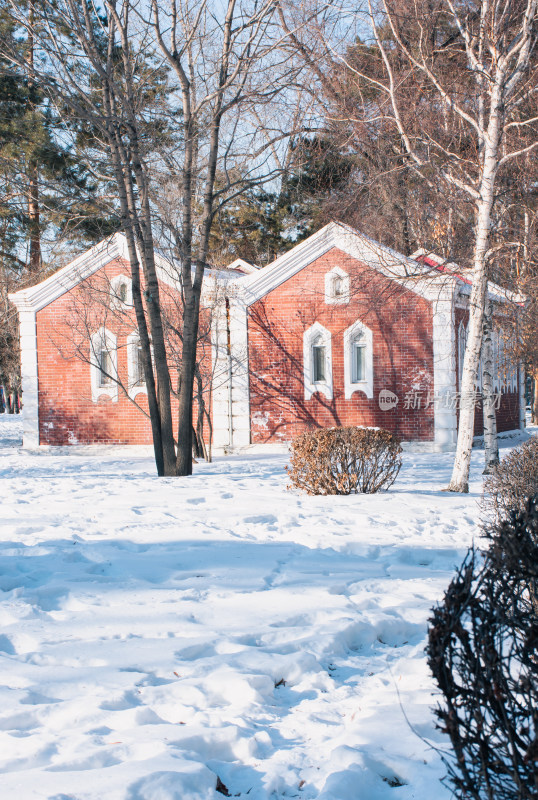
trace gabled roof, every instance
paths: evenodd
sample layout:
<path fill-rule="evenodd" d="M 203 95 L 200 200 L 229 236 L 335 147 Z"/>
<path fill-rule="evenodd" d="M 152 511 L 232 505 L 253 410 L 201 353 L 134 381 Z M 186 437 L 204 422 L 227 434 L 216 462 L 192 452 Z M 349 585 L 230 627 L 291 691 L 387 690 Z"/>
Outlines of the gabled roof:
<path fill-rule="evenodd" d="M 124 234 L 116 233 L 93 247 L 37 285 L 19 291 L 9 295 L 10 300 L 14 303 L 19 311 L 31 310 L 38 311 L 68 291 L 72 289 L 79 283 L 113 260 L 119 258 L 129 260 L 126 240 Z"/>
<path fill-rule="evenodd" d="M 281 256 L 268 266 L 258 272 L 243 277 L 234 282 L 237 291 L 247 305 L 254 303 L 286 281 L 333 248 L 337 248 L 388 277 L 398 281 L 402 285 L 427 299 L 439 298 L 439 292 L 446 288 L 453 292 L 455 278 L 450 275 L 443 275 L 409 257 L 381 244 L 350 227 L 338 222 L 332 222 Z"/>
<path fill-rule="evenodd" d="M 471 285 L 472 281 L 467 277 L 463 275 L 464 271 L 460 266 L 430 251 L 420 248 L 412 254 L 412 258 L 420 263 L 433 268 L 441 272 L 450 274 L 467 284 Z"/>
<path fill-rule="evenodd" d="M 40 283 L 36 285 L 10 294 L 9 297 L 19 311 L 30 311 L 37 312 L 85 280 L 112 261 L 119 259 L 130 262 L 126 237 L 121 233 L 117 233 L 94 246 Z M 180 291 L 179 269 L 177 263 L 156 249 L 155 258 L 157 276 L 160 281 L 176 291 Z M 206 268 L 206 275 L 210 282 L 223 283 L 243 276 L 244 272 L 238 268 L 230 270 L 218 270 Z M 249 272 L 258 269 L 242 261 Z"/>
<path fill-rule="evenodd" d="M 433 268 L 445 274 L 449 274 L 457 279 L 459 292 L 463 295 L 470 295 L 472 284 L 472 272 L 469 268 L 465 269 L 454 262 L 449 261 L 436 254 L 421 248 L 412 254 L 412 258 L 425 265 Z M 525 300 L 524 296 L 518 293 L 501 286 L 490 280 L 488 282 L 488 293 L 491 299 L 498 302 L 506 302 L 507 300 L 519 304 L 523 303 Z"/>
<path fill-rule="evenodd" d="M 228 265 L 227 270 L 233 270 L 242 273 L 247 274 L 251 274 L 260 270 L 259 266 L 246 261 L 238 257 L 235 261 Z"/>

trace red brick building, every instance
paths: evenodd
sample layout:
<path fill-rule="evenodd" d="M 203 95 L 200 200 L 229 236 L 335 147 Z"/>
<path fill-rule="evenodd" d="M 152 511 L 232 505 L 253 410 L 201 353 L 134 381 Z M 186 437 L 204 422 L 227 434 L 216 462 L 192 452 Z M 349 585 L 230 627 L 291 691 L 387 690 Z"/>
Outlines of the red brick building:
<path fill-rule="evenodd" d="M 205 280 L 200 356 L 204 401 L 210 417 L 214 450 L 228 451 L 253 445 L 282 445 L 304 430 L 317 426 L 360 425 L 385 427 L 409 441 L 428 443 L 437 449 L 456 445 L 459 380 L 468 317 L 469 281 L 434 257 L 406 258 L 344 225 L 331 223 L 262 270 L 237 260 L 228 270 L 209 270 Z M 20 314 L 25 446 L 81 444 L 150 444 L 151 438 L 143 379 L 138 363 L 138 339 L 130 295 L 130 272 L 124 237 L 119 234 L 95 247 L 40 284 L 11 296 Z M 505 431 L 524 426 L 521 370 L 506 368 L 497 338 L 499 430 Z M 170 320 L 180 319 L 180 289 L 172 264 L 157 257 L 163 305 Z M 489 289 L 497 314 L 502 314 L 506 298 L 498 286 Z M 173 382 L 180 344 L 169 338 L 170 368 Z M 476 415 L 476 434 L 481 432 L 481 414 Z"/>

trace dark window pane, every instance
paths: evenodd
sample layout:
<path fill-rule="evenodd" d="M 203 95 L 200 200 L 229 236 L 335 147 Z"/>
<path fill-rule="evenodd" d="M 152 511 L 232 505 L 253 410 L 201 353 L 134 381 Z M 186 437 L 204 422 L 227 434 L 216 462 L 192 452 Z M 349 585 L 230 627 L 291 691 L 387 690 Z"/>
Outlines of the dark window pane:
<path fill-rule="evenodd" d="M 136 354 L 137 354 L 136 373 L 136 379 L 135 381 L 136 385 L 143 385 L 145 382 L 144 370 L 142 352 L 142 347 L 138 344 Z"/>
<path fill-rule="evenodd" d="M 113 368 L 112 358 L 108 350 L 102 348 L 98 354 L 98 363 L 100 371 L 100 376 L 99 385 L 102 387 L 113 385 L 113 381 L 111 377 Z"/>
<path fill-rule="evenodd" d="M 365 380 L 365 358 L 366 350 L 365 346 L 359 343 L 355 342 L 352 348 L 352 378 L 353 382 L 357 382 Z"/>
<path fill-rule="evenodd" d="M 312 349 L 313 365 L 313 383 L 326 381 L 326 362 L 325 347 L 321 345 L 314 345 Z"/>

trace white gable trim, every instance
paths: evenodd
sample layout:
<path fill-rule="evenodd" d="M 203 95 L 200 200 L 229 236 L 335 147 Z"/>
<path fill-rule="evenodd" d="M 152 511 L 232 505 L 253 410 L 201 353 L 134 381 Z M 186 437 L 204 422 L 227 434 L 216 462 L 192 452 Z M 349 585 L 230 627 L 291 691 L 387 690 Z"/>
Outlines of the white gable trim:
<path fill-rule="evenodd" d="M 118 233 L 95 246 L 36 286 L 31 287 L 9 295 L 10 299 L 16 306 L 19 311 L 30 310 L 37 312 L 76 286 L 83 280 L 87 278 L 114 259 L 121 258 L 129 261 L 126 239 L 124 235 Z"/>
<path fill-rule="evenodd" d="M 119 258 L 131 263 L 125 234 L 117 233 L 96 245 L 37 285 L 11 294 L 9 298 L 15 305 L 19 311 L 30 310 L 37 312 L 77 286 L 81 282 L 86 279 L 111 262 Z M 156 271 L 158 280 L 172 288 L 179 291 L 181 285 L 178 270 L 175 264 L 167 259 L 161 253 L 155 252 L 155 259 Z M 125 276 L 129 281 L 131 276 Z"/>
<path fill-rule="evenodd" d="M 259 272 L 236 280 L 234 284 L 238 291 L 242 293 L 246 304 L 251 305 L 288 280 L 308 265 L 333 248 L 337 248 L 417 294 L 431 301 L 436 299 L 443 287 L 449 285 L 454 288 L 455 277 L 441 274 L 432 276 L 431 272 L 414 260 L 378 243 L 349 227 L 340 223 L 331 223 L 277 259 L 270 265 Z"/>

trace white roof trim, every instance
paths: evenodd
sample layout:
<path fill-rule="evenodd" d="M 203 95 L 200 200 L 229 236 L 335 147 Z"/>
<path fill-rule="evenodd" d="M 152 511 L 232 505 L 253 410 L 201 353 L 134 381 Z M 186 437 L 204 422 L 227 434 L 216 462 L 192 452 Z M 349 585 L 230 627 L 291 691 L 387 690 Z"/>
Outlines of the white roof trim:
<path fill-rule="evenodd" d="M 346 225 L 332 222 L 258 272 L 247 276 L 234 282 L 236 289 L 243 297 L 245 304 L 251 305 L 292 277 L 313 261 L 335 247 L 388 277 L 399 282 L 406 288 L 429 300 L 437 299 L 448 283 L 453 291 L 454 278 L 442 274 L 433 275 L 413 259 L 405 256 L 375 241 Z"/>
<path fill-rule="evenodd" d="M 470 295 L 472 284 L 472 270 L 468 268 L 463 268 L 459 265 L 421 247 L 411 255 L 412 259 L 417 259 L 421 257 L 425 257 L 431 260 L 441 267 L 450 272 L 457 281 L 458 290 L 459 294 L 466 296 Z M 503 302 L 511 302 L 520 304 L 525 301 L 525 297 L 521 294 L 512 290 L 503 287 L 489 279 L 488 284 L 488 293 L 491 299 Z"/>
<path fill-rule="evenodd" d="M 227 270 L 235 270 L 244 274 L 250 274 L 260 271 L 260 266 L 252 264 L 240 258 L 238 258 L 227 266 Z"/>
<path fill-rule="evenodd" d="M 45 280 L 35 286 L 10 294 L 9 297 L 19 311 L 30 310 L 37 312 L 93 274 L 102 267 L 118 257 L 129 261 L 126 238 L 122 233 L 116 233 L 93 247 Z"/>
<path fill-rule="evenodd" d="M 37 285 L 8 295 L 19 311 L 29 310 L 37 312 L 76 286 L 115 259 L 121 258 L 130 263 L 127 242 L 125 235 L 121 233 L 117 233 L 97 244 L 65 266 Z M 179 271 L 177 265 L 157 250 L 155 256 L 156 271 L 158 280 L 176 291 L 180 291 L 181 284 Z"/>

